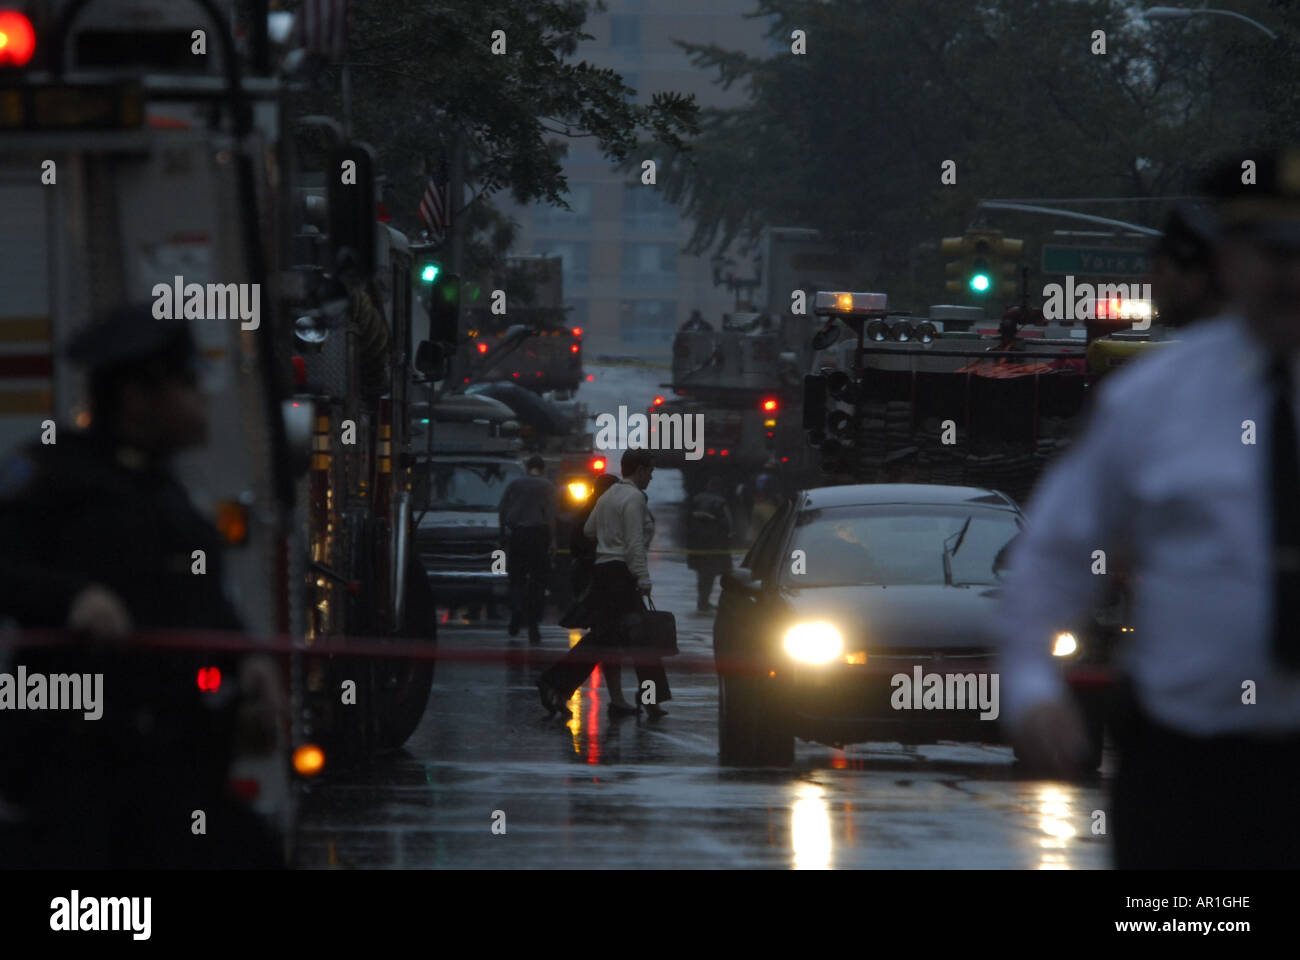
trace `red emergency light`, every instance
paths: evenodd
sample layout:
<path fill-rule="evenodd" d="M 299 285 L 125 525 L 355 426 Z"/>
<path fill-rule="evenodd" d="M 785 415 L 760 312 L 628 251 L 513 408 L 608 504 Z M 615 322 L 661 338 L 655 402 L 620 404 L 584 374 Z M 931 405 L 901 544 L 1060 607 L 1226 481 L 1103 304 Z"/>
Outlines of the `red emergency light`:
<path fill-rule="evenodd" d="M 219 669 L 215 667 L 203 667 L 198 670 L 197 675 L 197 681 L 198 689 L 202 692 L 209 693 L 213 693 L 219 690 L 221 683 L 221 674 Z"/>
<path fill-rule="evenodd" d="M 762 401 L 762 410 L 765 412 L 775 412 L 778 408 L 778 401 L 774 398 L 767 398 Z"/>
<path fill-rule="evenodd" d="M 12 10 L 0 10 L 0 67 L 22 67 L 29 63 L 35 51 L 36 42 L 35 31 L 29 18 L 20 12 Z"/>

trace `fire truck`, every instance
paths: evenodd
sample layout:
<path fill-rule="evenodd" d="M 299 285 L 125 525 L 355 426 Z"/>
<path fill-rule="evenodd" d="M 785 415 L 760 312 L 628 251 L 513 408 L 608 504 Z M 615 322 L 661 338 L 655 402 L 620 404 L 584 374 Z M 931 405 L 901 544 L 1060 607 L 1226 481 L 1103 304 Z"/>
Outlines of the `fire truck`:
<path fill-rule="evenodd" d="M 761 290 L 756 310 L 739 310 L 723 317 L 720 329 L 694 329 L 687 324 L 674 336 L 670 395 L 655 395 L 645 410 L 650 417 L 699 416 L 704 427 L 703 448 L 689 457 L 676 443 L 656 454 L 662 464 L 680 469 L 688 496 L 703 489 L 711 477 L 719 477 L 730 494 L 743 484 L 747 498 L 759 473 L 769 472 L 788 493 L 806 483 L 817 472 L 801 427 L 802 381 L 811 361 L 810 341 L 819 324 L 809 305 L 816 290 L 831 285 L 854 284 L 862 264 L 812 230 L 797 228 L 769 228 L 762 233 L 758 260 Z M 678 421 L 658 419 L 650 423 L 674 424 Z"/>
<path fill-rule="evenodd" d="M 575 392 L 584 380 L 582 353 L 582 328 L 568 326 L 562 292 L 562 261 L 560 257 L 524 256 L 507 258 L 502 270 L 480 282 L 465 284 L 466 341 L 458 348 L 456 368 L 463 383 L 511 382 L 536 393 L 552 391 Z M 507 336 L 521 323 L 529 332 L 523 337 Z M 512 295 L 514 290 L 520 291 L 513 301 L 497 294 Z"/>
<path fill-rule="evenodd" d="M 156 299 L 161 286 L 184 292 L 190 322 L 205 361 L 202 384 L 209 398 L 209 443 L 176 465 L 198 506 L 211 514 L 227 545 L 228 590 L 253 640 L 274 651 L 291 715 L 273 749 L 241 753 L 231 774 L 240 794 L 287 832 L 299 781 L 346 757 L 401 744 L 423 713 L 431 682 L 431 658 L 352 658 L 310 648 L 351 636 L 432 642 L 432 603 L 410 547 L 407 397 L 415 306 L 406 240 L 375 218 L 373 171 L 363 146 L 341 140 L 329 154 L 325 190 L 306 190 L 274 58 L 288 51 L 274 40 L 265 5 L 215 1 L 162 5 L 136 0 L 23 4 L 0 19 L 0 210 L 0 290 L 0 443 L 7 448 L 36 436 L 51 423 L 61 432 L 90 424 L 82 379 L 63 357 L 63 345 L 107 306 Z M 347 187 L 336 173 L 350 161 Z"/>
<path fill-rule="evenodd" d="M 1151 317 L 1150 303 L 1099 303 L 1097 317 L 1089 321 L 1046 321 L 1039 310 L 1009 306 L 996 326 L 986 321 L 981 307 L 942 305 L 931 307 L 928 316 L 890 313 L 885 293 L 818 291 L 815 309 L 824 325 L 813 337 L 813 367 L 805 379 L 803 421 L 812 448 L 816 449 L 823 482 L 898 482 L 963 484 L 998 489 L 1024 503 L 1044 466 L 1071 442 L 1093 384 L 1116 365 L 1171 342 L 1170 330 Z"/>

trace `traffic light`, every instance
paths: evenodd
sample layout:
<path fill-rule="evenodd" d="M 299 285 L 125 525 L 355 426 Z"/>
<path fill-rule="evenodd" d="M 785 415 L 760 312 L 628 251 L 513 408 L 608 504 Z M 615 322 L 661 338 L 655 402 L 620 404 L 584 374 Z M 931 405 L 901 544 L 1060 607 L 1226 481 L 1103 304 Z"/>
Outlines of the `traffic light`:
<path fill-rule="evenodd" d="M 942 238 L 941 251 L 945 258 L 946 288 L 950 293 L 964 293 L 981 300 L 994 294 L 1008 299 L 1016 293 L 1019 267 L 1023 252 L 1024 242 L 1019 239 L 1004 238 L 1000 230 L 982 229 L 970 229 L 961 237 Z"/>
<path fill-rule="evenodd" d="M 988 232 L 976 232 L 968 231 L 966 236 L 968 240 L 970 252 L 966 277 L 967 292 L 977 296 L 987 295 L 994 289 L 996 254 L 995 245 L 999 240 Z"/>
<path fill-rule="evenodd" d="M 1001 237 L 996 248 L 1004 298 L 1008 298 L 1018 292 L 1018 286 L 1020 279 L 1019 272 L 1023 258 L 1024 240 L 1016 239 Z"/>
<path fill-rule="evenodd" d="M 427 257 L 416 262 L 416 268 L 421 290 L 421 297 L 427 309 L 430 323 L 430 340 L 436 343 L 454 346 L 460 342 L 460 277 L 447 271 L 443 263 L 435 258 Z"/>

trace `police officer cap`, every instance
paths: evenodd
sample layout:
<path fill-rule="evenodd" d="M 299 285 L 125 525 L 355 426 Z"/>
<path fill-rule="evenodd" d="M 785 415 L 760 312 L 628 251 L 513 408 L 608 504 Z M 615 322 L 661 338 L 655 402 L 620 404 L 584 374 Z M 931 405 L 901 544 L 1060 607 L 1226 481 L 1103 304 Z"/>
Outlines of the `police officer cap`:
<path fill-rule="evenodd" d="M 1225 233 L 1247 233 L 1271 245 L 1300 251 L 1300 145 L 1243 152 L 1227 159 L 1210 173 L 1203 183 L 1204 192 L 1215 200 L 1217 217 Z M 1249 176 L 1245 161 L 1254 161 L 1254 174 Z"/>
<path fill-rule="evenodd" d="M 92 371 L 140 369 L 157 375 L 172 374 L 192 380 L 197 371 L 197 351 L 189 324 L 185 319 L 159 319 L 154 317 L 151 303 L 145 302 L 119 307 L 100 317 L 72 339 L 65 350 L 68 358 Z"/>
<path fill-rule="evenodd" d="M 1217 234 L 1217 225 L 1212 213 L 1202 207 L 1183 201 L 1175 205 L 1166 217 L 1162 235 L 1152 246 L 1152 256 L 1165 256 L 1182 266 L 1207 265 L 1211 263 Z"/>

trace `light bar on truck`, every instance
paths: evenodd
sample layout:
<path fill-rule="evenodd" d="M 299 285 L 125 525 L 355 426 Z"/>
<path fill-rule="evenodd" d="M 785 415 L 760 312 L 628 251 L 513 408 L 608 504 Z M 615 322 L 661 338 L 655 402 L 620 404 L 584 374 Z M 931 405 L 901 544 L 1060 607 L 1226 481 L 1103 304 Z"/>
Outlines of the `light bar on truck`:
<path fill-rule="evenodd" d="M 1152 317 L 1152 304 L 1150 300 L 1130 299 L 1114 297 L 1098 299 L 1096 303 L 1095 315 L 1097 320 L 1145 320 L 1149 321 Z"/>
<path fill-rule="evenodd" d="M 883 316 L 887 311 L 887 295 L 883 293 L 818 291 L 815 296 L 814 313 L 819 316 Z"/>

